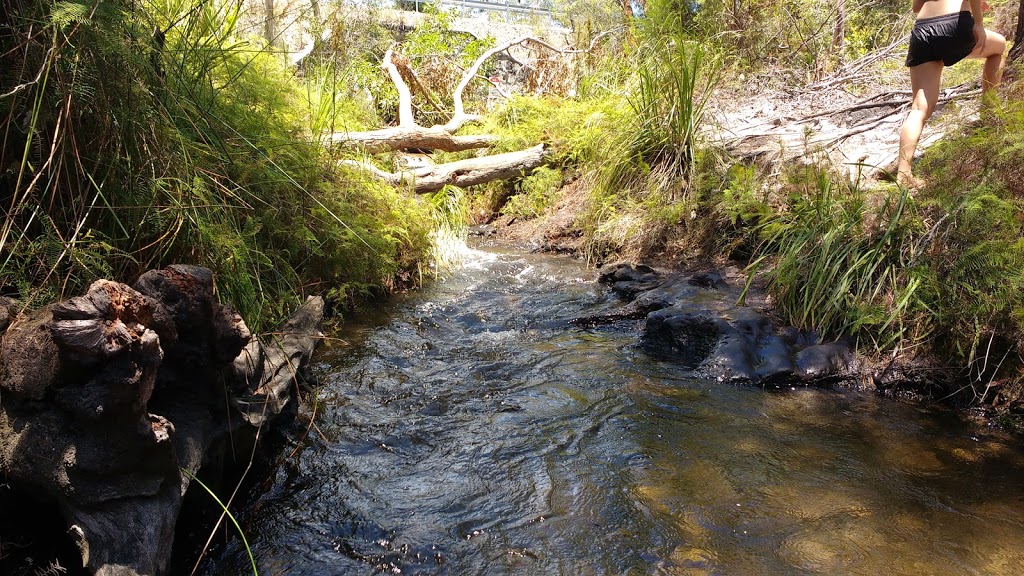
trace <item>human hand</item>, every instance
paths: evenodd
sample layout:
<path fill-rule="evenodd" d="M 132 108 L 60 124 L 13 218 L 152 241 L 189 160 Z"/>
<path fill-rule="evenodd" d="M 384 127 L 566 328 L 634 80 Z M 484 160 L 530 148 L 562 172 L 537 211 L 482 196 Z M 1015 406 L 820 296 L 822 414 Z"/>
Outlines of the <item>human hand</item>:
<path fill-rule="evenodd" d="M 979 54 L 983 52 L 986 44 L 987 34 L 985 29 L 982 23 L 976 22 L 973 28 L 973 31 L 975 39 L 975 45 L 974 52 Z"/>

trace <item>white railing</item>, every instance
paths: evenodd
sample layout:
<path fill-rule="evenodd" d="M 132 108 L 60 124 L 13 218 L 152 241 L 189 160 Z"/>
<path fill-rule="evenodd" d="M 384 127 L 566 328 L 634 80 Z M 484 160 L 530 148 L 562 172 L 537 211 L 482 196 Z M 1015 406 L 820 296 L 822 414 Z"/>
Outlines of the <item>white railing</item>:
<path fill-rule="evenodd" d="M 553 20 L 555 13 L 548 7 L 522 0 L 439 0 L 436 2 L 446 9 L 454 9 L 464 16 L 470 16 L 474 14 L 504 14 L 508 21 L 514 16 L 530 15 Z M 406 6 L 413 6 L 418 13 L 423 5 L 427 4 L 427 0 L 406 0 Z"/>

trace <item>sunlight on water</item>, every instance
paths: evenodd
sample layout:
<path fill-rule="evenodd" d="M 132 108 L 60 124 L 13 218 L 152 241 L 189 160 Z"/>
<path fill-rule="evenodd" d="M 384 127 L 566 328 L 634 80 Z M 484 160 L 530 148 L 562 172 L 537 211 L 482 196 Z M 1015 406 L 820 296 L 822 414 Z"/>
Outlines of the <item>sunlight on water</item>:
<path fill-rule="evenodd" d="M 807 390 L 773 393 L 692 379 L 676 365 L 651 359 L 636 349 L 637 320 L 589 329 L 577 328 L 570 319 L 612 313 L 623 304 L 593 281 L 594 273 L 574 261 L 499 248 L 462 250 L 462 268 L 418 294 L 400 297 L 339 335 L 352 346 L 325 350 L 319 357 L 316 432 L 307 434 L 301 417 L 278 461 L 252 488 L 240 513 L 259 562 L 268 574 L 662 574 L 666 575 L 853 574 L 1019 574 L 1024 560 L 1024 459 L 1016 440 L 966 423 L 947 411 L 905 404 L 857 392 Z M 204 574 L 239 574 L 247 566 L 245 552 L 233 541 L 218 548 L 204 564 Z"/>

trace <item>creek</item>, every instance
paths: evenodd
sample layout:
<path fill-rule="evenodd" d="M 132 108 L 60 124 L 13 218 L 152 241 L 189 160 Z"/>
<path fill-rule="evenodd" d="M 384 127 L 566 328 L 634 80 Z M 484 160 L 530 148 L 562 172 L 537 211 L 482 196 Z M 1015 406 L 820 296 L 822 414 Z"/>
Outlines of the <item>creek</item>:
<path fill-rule="evenodd" d="M 1024 562 L 1024 454 L 1017 439 L 968 421 L 949 409 L 881 398 L 868 392 L 798 388 L 777 392 L 692 379 L 673 363 L 651 358 L 637 348 L 638 320 L 591 328 L 573 326 L 571 318 L 611 313 L 623 304 L 579 262 L 558 256 L 529 254 L 502 246 L 483 245 L 467 252 L 465 267 L 419 292 L 400 297 L 348 324 L 340 336 L 349 344 L 329 347 L 316 357 L 315 426 L 305 433 L 308 411 L 296 420 L 293 445 L 282 446 L 276 465 L 251 484 L 237 510 L 262 574 L 683 574 L 1019 574 Z M 201 567 L 206 575 L 245 575 L 250 562 L 237 537 L 214 548 Z"/>

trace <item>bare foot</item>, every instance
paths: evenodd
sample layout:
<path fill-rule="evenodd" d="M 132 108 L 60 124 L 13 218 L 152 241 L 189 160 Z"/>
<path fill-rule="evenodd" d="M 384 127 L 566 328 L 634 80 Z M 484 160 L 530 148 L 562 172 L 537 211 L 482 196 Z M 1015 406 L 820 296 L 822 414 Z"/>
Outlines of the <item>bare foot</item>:
<path fill-rule="evenodd" d="M 916 177 L 909 173 L 902 172 L 897 175 L 897 183 L 901 186 L 911 191 L 916 191 L 924 187 L 925 183 L 922 179 Z"/>

